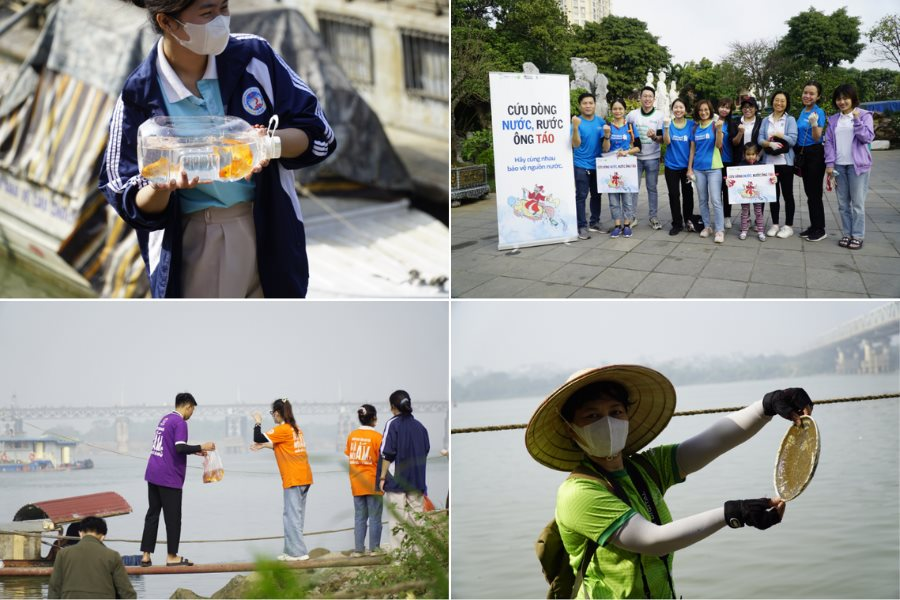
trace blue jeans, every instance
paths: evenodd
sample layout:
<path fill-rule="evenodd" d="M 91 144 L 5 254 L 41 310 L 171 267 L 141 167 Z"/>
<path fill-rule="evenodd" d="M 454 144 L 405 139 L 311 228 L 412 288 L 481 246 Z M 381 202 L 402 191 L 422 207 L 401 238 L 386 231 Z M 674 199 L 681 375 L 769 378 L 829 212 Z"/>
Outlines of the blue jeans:
<path fill-rule="evenodd" d="M 355 513 L 354 529 L 355 541 L 355 551 L 362 553 L 365 549 L 365 539 L 368 525 L 370 552 L 380 547 L 382 526 L 382 516 L 383 506 L 382 495 L 373 495 L 353 496 Z"/>
<path fill-rule="evenodd" d="M 308 551 L 304 541 L 303 532 L 305 512 L 305 507 L 309 485 L 288 487 L 283 490 L 284 506 L 283 512 L 284 542 L 284 554 L 296 557 L 307 555 Z"/>
<path fill-rule="evenodd" d="M 634 215 L 634 205 L 637 197 L 637 193 L 608 193 L 611 214 L 613 219 L 616 223 L 620 223 L 623 219 L 629 222 L 633 221 Z"/>
<path fill-rule="evenodd" d="M 863 240 L 865 236 L 865 214 L 864 205 L 868 191 L 869 171 L 857 176 L 854 165 L 835 165 L 834 172 L 839 210 L 841 218 L 843 234 L 852 238 Z"/>
<path fill-rule="evenodd" d="M 696 186 L 699 197 L 699 205 L 701 216 L 706 227 L 712 227 L 715 232 L 724 231 L 724 218 L 721 191 L 722 179 L 722 172 L 719 168 L 705 171 L 695 170 Z M 713 221 L 710 220 L 710 204 L 713 210 Z"/>
<path fill-rule="evenodd" d="M 596 170 L 585 169 L 575 166 L 574 169 L 574 175 L 576 191 L 576 215 L 578 228 L 583 228 L 588 226 L 584 202 L 585 196 L 590 194 L 590 225 L 600 224 L 601 204 L 601 194 L 597 191 Z"/>
<path fill-rule="evenodd" d="M 655 159 L 645 160 L 637 159 L 638 173 L 638 184 L 639 190 L 642 178 L 646 173 L 646 187 L 648 196 L 649 210 L 649 218 L 657 217 L 658 207 L 658 193 L 657 189 L 660 161 L 659 157 Z M 634 196 L 634 214 L 636 217 L 637 209 L 637 195 Z"/>

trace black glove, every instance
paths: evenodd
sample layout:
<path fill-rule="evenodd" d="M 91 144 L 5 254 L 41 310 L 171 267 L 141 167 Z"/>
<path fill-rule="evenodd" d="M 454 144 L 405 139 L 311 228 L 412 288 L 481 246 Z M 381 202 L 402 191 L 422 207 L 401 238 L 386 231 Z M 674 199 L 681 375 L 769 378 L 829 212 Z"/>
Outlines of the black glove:
<path fill-rule="evenodd" d="M 768 498 L 727 501 L 724 506 L 725 521 L 731 528 L 738 528 L 747 525 L 764 530 L 781 521 L 781 517 L 776 508 L 772 507 Z"/>
<path fill-rule="evenodd" d="M 789 388 L 782 390 L 777 390 L 766 394 L 763 399 L 763 406 L 765 415 L 770 416 L 777 414 L 789 420 L 793 420 L 803 414 L 803 409 L 808 406 L 812 408 L 813 402 L 803 388 Z"/>

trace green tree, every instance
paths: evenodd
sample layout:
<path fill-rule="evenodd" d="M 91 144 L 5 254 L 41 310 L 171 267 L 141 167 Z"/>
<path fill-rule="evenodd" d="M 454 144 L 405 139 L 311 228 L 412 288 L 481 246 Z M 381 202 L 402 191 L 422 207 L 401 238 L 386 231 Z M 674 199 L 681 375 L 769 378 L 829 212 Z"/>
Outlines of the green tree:
<path fill-rule="evenodd" d="M 723 64 L 731 65 L 736 72 L 737 80 L 737 87 L 755 91 L 763 98 L 768 97 L 774 88 L 774 83 L 784 62 L 783 57 L 777 52 L 778 44 L 776 40 L 757 39 L 747 42 L 733 42 L 729 44 L 730 53 L 723 59 Z M 740 93 L 740 88 L 734 91 Z"/>
<path fill-rule="evenodd" d="M 779 43 L 779 49 L 783 56 L 804 58 L 824 68 L 838 66 L 842 61 L 853 62 L 865 47 L 859 40 L 861 19 L 847 14 L 846 8 L 841 8 L 828 15 L 811 7 L 807 11 L 794 16 L 787 21 L 789 31 Z"/>
<path fill-rule="evenodd" d="M 733 66 L 726 64 L 715 64 L 705 57 L 699 63 L 689 62 L 679 66 L 677 70 L 678 84 L 680 91 L 680 95 L 688 105 L 688 110 L 693 110 L 693 106 L 699 99 L 707 99 L 712 100 L 714 104 L 721 98 L 734 98 L 739 90 L 740 84 L 740 74 Z"/>
<path fill-rule="evenodd" d="M 873 50 L 880 56 L 880 60 L 895 63 L 900 69 L 900 15 L 895 14 L 884 16 L 873 28 L 869 30 L 867 34 L 870 41 L 874 46 Z"/>
<path fill-rule="evenodd" d="M 566 74 L 570 73 L 569 59 L 571 34 L 566 17 L 557 0 L 496 0 L 496 32 L 502 46 L 503 55 L 520 69 L 523 62 L 532 62 L 543 73 L 555 73 Z"/>
<path fill-rule="evenodd" d="M 609 83 L 609 97 L 619 96 L 626 97 L 640 89 L 645 81 L 648 70 L 655 72 L 670 66 L 671 57 L 667 48 L 659 44 L 658 38 L 649 32 L 646 23 L 635 18 L 612 16 L 605 17 L 600 23 L 589 22 L 583 27 L 574 26 L 574 39 L 573 55 L 585 58 L 597 65 L 599 71 L 608 77 Z"/>

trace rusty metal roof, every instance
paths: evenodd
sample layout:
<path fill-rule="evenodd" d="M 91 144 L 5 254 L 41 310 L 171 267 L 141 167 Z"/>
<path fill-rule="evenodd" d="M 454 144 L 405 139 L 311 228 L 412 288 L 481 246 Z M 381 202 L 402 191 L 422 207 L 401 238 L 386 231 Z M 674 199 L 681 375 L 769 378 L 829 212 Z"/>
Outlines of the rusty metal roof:
<path fill-rule="evenodd" d="M 114 492 L 103 492 L 92 494 L 37 502 L 23 506 L 12 519 L 18 521 L 48 518 L 57 524 L 79 521 L 88 516 L 106 517 L 132 513 L 132 508 L 122 496 Z"/>

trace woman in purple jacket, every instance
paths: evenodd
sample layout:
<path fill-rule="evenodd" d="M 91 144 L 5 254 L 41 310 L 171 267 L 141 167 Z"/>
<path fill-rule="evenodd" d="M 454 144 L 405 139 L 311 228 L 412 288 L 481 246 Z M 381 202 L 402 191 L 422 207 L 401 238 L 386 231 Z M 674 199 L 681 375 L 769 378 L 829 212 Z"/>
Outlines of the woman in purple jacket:
<path fill-rule="evenodd" d="M 874 138 L 873 116 L 871 112 L 859 108 L 859 100 L 855 87 L 849 84 L 842 84 L 836 88 L 833 94 L 833 103 L 839 112 L 829 117 L 825 146 L 826 175 L 829 189 L 834 185 L 836 189 L 843 233 L 838 245 L 845 248 L 858 249 L 862 247 L 865 233 L 865 213 L 864 208 L 872 160 L 868 145 Z"/>

